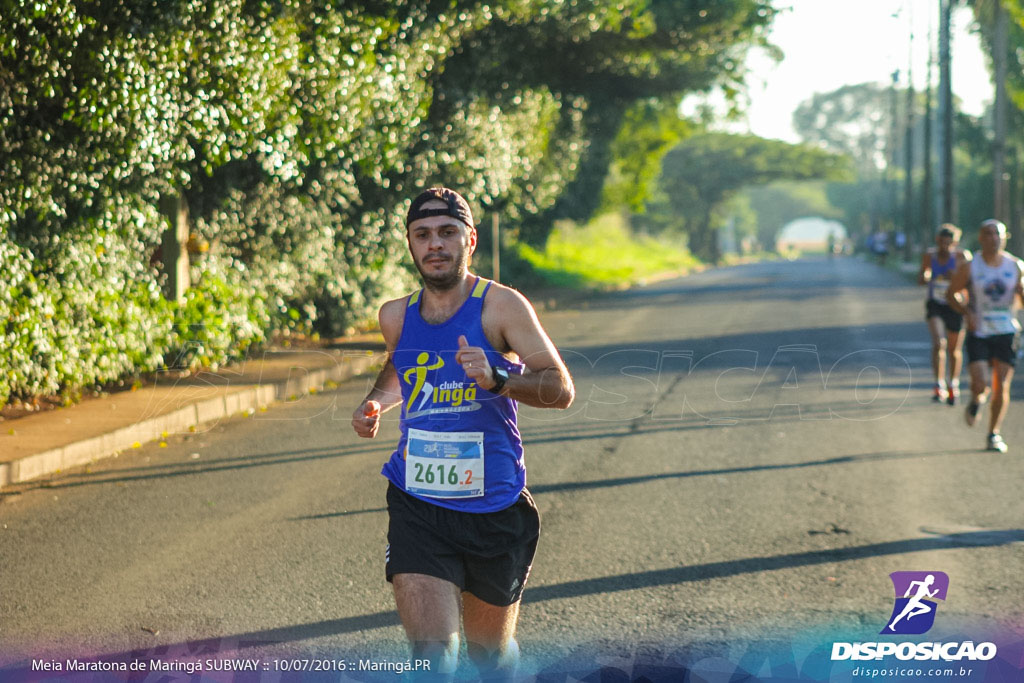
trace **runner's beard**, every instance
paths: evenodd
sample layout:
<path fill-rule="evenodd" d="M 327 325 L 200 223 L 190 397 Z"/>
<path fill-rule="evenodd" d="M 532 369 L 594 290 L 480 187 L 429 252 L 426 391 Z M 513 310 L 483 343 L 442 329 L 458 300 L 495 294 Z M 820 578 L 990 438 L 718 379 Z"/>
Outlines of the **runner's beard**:
<path fill-rule="evenodd" d="M 419 261 L 413 260 L 423 280 L 425 287 L 433 291 L 440 292 L 449 291 L 455 287 L 461 282 L 468 270 L 468 249 L 457 253 L 452 257 L 451 268 L 447 273 L 439 274 L 428 274 Z"/>

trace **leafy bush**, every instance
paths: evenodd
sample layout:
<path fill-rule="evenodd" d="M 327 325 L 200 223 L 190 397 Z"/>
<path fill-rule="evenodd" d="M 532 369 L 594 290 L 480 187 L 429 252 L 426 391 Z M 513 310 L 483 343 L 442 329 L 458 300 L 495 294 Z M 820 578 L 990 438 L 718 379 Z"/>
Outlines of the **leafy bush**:
<path fill-rule="evenodd" d="M 53 388 L 45 382 L 45 372 L 35 360 L 37 348 L 44 351 L 52 336 L 48 331 L 53 312 L 52 302 L 39 289 L 36 279 L 31 270 L 31 256 L 8 239 L 4 230 L 0 227 L 0 270 L 4 278 L 0 285 L 0 365 L 3 371 L 0 375 L 0 405 L 5 402 L 13 391 L 32 391 L 38 393 Z"/>
<path fill-rule="evenodd" d="M 500 212 L 509 231 L 542 244 L 558 211 L 580 215 L 595 207 L 617 123 L 632 101 L 706 87 L 717 75 L 737 79 L 736 50 L 750 41 L 772 16 L 768 0 L 721 0 L 711 9 L 660 1 L 395 0 L 337 3 L 320 0 L 193 0 L 88 2 L 84 0 L 0 1 L 0 178 L 0 261 L 4 275 L 0 306 L 0 405 L 9 398 L 60 392 L 72 398 L 80 389 L 169 366 L 219 365 L 283 330 L 340 335 L 369 320 L 380 301 L 408 290 L 413 282 L 401 220 L 410 197 L 429 184 L 457 185 L 481 214 Z M 157 255 L 167 223 L 156 209 L 168 195 L 185 199 L 196 241 L 210 248 L 192 259 L 192 287 L 183 303 L 164 301 Z"/>
<path fill-rule="evenodd" d="M 204 367 L 215 367 L 224 362 L 243 358 L 249 347 L 265 340 L 265 332 L 269 327 L 270 318 L 266 299 L 258 294 L 252 295 L 248 284 L 248 273 L 243 265 L 226 258 L 210 255 L 192 268 L 193 285 L 187 292 L 185 302 L 175 311 L 174 328 L 177 345 L 171 349 L 172 365 L 179 368 Z"/>

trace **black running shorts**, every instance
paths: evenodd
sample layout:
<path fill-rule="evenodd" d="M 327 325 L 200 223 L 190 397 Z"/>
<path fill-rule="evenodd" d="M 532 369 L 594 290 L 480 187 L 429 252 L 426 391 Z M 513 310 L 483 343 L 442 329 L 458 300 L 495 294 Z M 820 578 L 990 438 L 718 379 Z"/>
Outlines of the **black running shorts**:
<path fill-rule="evenodd" d="M 926 302 L 926 320 L 936 316 L 942 319 L 947 331 L 956 332 L 960 332 L 963 324 L 963 315 L 953 310 L 951 306 L 944 304 L 929 298 Z"/>
<path fill-rule="evenodd" d="M 531 568 L 539 537 L 540 523 L 539 513 L 529 492 L 524 489 L 516 503 L 506 509 L 490 513 L 471 513 L 452 510 L 428 503 L 412 496 L 389 483 L 387 498 L 389 520 L 386 577 L 390 582 L 394 575 L 404 573 L 426 574 L 449 581 L 483 601 L 496 606 L 509 606 L 520 599 Z"/>
<path fill-rule="evenodd" d="M 982 338 L 969 333 L 966 340 L 966 350 L 969 363 L 981 361 L 989 361 L 996 359 L 1012 367 L 1016 365 L 1019 335 L 1013 334 L 996 335 Z"/>

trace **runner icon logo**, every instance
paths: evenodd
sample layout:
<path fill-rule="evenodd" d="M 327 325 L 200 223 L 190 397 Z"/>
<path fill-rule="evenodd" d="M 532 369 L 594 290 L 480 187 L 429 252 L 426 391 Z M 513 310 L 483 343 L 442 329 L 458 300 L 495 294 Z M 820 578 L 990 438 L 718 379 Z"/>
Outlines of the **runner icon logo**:
<path fill-rule="evenodd" d="M 937 600 L 945 600 L 950 578 L 942 571 L 903 571 L 890 574 L 895 594 L 893 611 L 881 634 L 923 634 L 933 626 L 937 608 Z"/>

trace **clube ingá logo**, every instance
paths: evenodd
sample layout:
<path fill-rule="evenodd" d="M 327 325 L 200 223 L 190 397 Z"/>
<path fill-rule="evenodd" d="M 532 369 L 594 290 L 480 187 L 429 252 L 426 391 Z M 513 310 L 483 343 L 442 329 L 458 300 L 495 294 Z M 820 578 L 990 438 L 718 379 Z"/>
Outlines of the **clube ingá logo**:
<path fill-rule="evenodd" d="M 942 571 L 898 571 L 890 574 L 895 593 L 894 607 L 891 616 L 880 634 L 923 634 L 933 626 L 937 608 L 937 600 L 945 601 L 949 584 L 949 577 Z"/>

